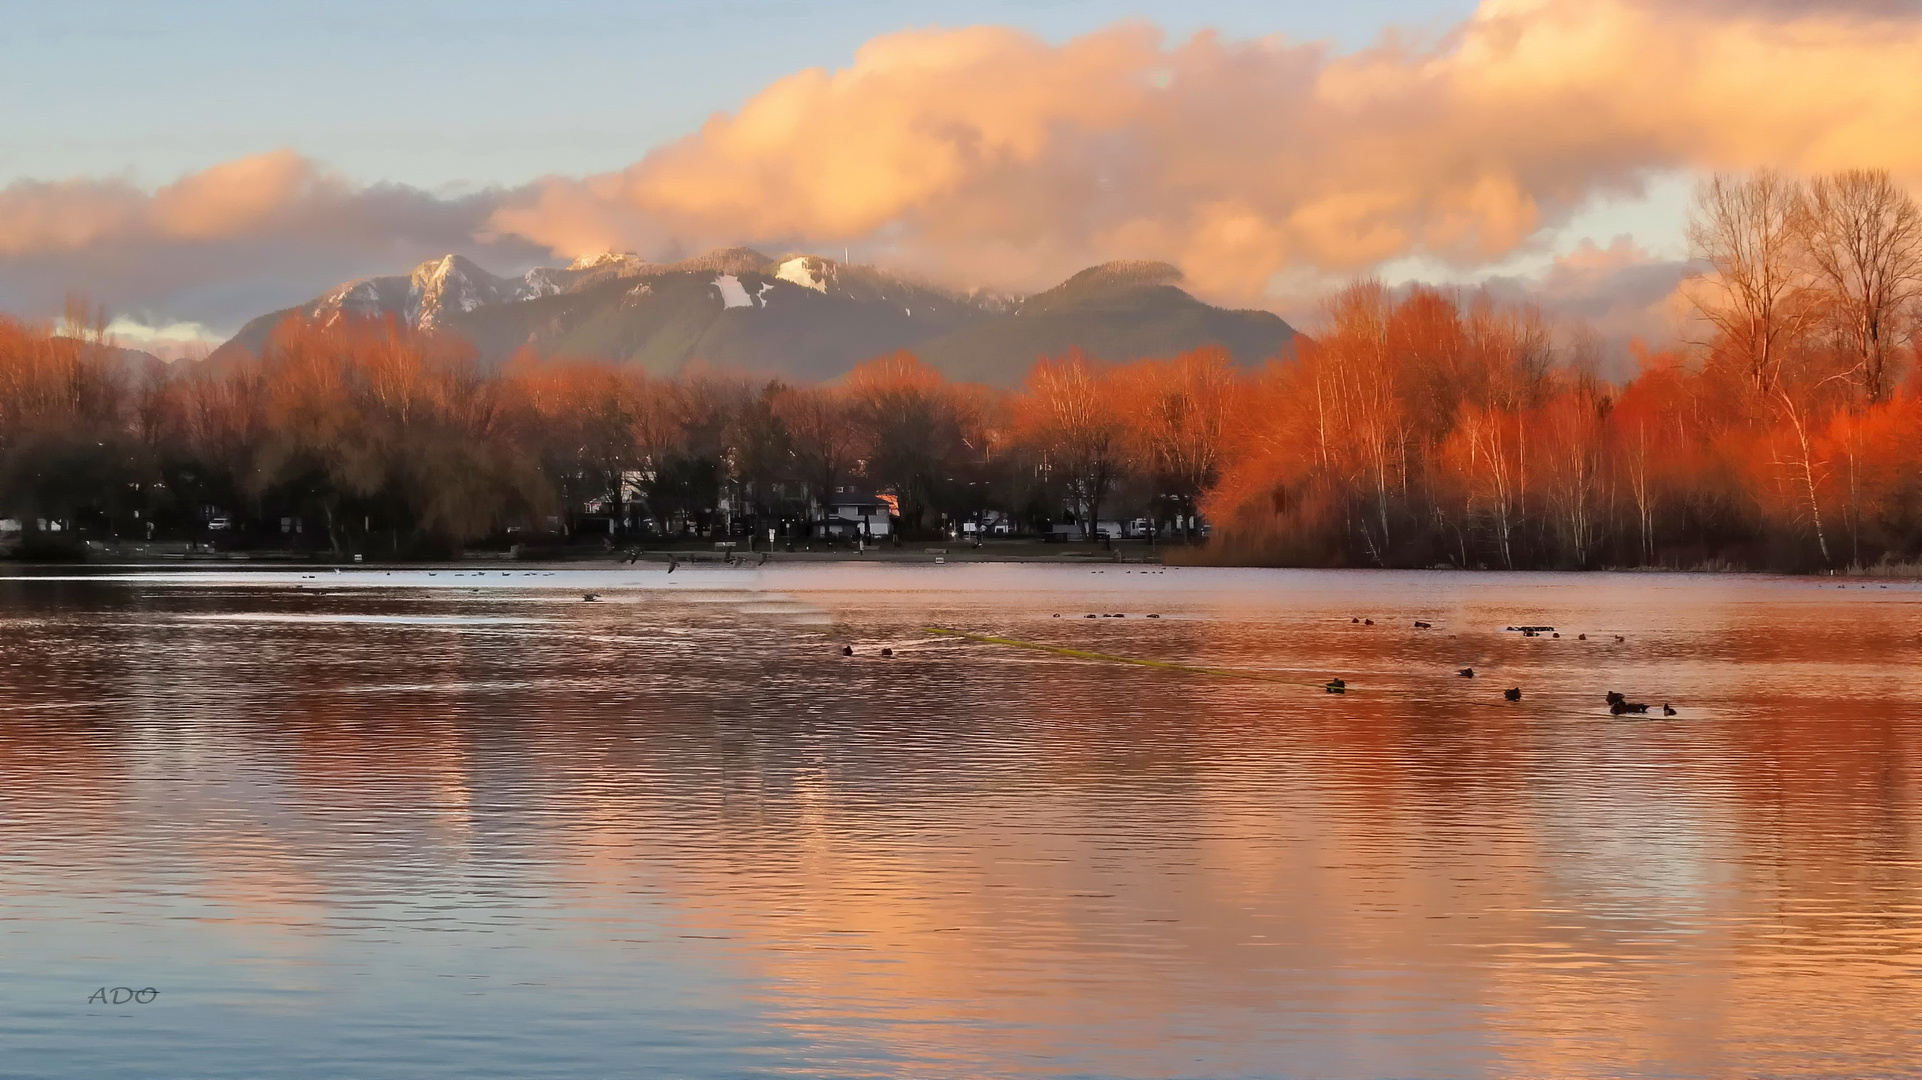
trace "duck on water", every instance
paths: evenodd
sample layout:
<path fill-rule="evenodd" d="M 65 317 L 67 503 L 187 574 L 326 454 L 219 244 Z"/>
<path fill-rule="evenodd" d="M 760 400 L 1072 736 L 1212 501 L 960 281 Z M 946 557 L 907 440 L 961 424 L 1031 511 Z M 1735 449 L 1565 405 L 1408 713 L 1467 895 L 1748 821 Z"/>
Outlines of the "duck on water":
<path fill-rule="evenodd" d="M 1647 715 L 1652 707 L 1645 703 L 1628 701 L 1622 693 L 1610 691 L 1604 696 L 1612 714 L 1618 716 L 1628 714 Z M 1671 717 L 1678 715 L 1677 710 L 1669 702 L 1660 705 L 1661 715 Z"/>

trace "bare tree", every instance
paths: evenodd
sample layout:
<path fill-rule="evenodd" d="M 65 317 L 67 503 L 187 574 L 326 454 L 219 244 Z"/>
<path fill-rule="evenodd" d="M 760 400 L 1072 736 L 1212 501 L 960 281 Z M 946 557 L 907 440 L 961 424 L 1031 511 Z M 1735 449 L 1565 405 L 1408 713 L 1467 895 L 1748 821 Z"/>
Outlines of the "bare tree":
<path fill-rule="evenodd" d="M 1699 311 L 1739 353 L 1752 388 L 1759 396 L 1768 397 L 1776 385 L 1784 346 L 1801 331 L 1808 318 L 1799 234 L 1803 199 L 1800 184 L 1767 169 L 1742 178 L 1718 174 L 1700 185 L 1687 230 L 1691 257 L 1709 264 L 1714 273 L 1700 277 L 1692 299 Z"/>
<path fill-rule="evenodd" d="M 1826 308 L 1852 355 L 1859 383 L 1869 402 L 1879 401 L 1890 391 L 1890 362 L 1907 327 L 1901 325 L 1911 306 L 1922 296 L 1922 209 L 1882 171 L 1851 170 L 1812 180 L 1800 205 L 1799 236 L 1809 266 L 1825 295 Z"/>
<path fill-rule="evenodd" d="M 1126 420 L 1125 438 L 1136 461 L 1160 492 L 1173 500 L 1184 523 L 1184 535 L 1192 540 L 1200 499 L 1218 480 L 1225 452 L 1225 436 L 1240 385 L 1230 354 L 1218 347 L 1204 347 L 1165 361 L 1142 361 L 1118 372 L 1119 409 Z"/>
<path fill-rule="evenodd" d="M 779 399 L 775 407 L 792 435 L 794 451 L 811 499 L 823 506 L 845 476 L 852 471 L 862 451 L 862 430 L 856 422 L 847 396 L 837 388 L 816 386 L 792 389 Z"/>
<path fill-rule="evenodd" d="M 1121 472 L 1125 443 L 1123 423 L 1111 400 L 1113 387 L 1079 350 L 1070 350 L 1062 359 L 1039 361 L 1030 373 L 1018 423 L 1027 442 L 1047 456 L 1051 468 L 1060 476 L 1080 523 L 1083 539 L 1099 540 L 1099 516 L 1102 505 Z"/>

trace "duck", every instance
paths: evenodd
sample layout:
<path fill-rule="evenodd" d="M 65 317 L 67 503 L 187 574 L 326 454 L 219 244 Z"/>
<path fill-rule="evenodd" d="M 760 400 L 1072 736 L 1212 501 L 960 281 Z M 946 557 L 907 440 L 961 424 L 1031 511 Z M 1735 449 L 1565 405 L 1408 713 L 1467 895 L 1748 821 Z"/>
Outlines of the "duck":
<path fill-rule="evenodd" d="M 1427 629 L 1432 628 L 1432 624 L 1424 621 L 1416 620 L 1413 624 L 1414 627 L 1420 629 Z"/>
<path fill-rule="evenodd" d="M 1503 690 L 1504 699 L 1512 702 L 1521 700 L 1522 692 L 1520 688 L 1510 688 Z"/>
<path fill-rule="evenodd" d="M 887 658 L 891 658 L 894 654 L 892 648 L 883 648 L 880 655 Z"/>
<path fill-rule="evenodd" d="M 1605 694 L 1605 699 L 1608 704 L 1612 706 L 1625 700 L 1624 695 L 1618 692 L 1610 691 Z"/>
<path fill-rule="evenodd" d="M 1616 700 L 1610 706 L 1611 713 L 1618 716 L 1631 713 L 1640 714 L 1647 714 L 1649 707 L 1646 703 L 1629 702 L 1625 700 Z"/>
<path fill-rule="evenodd" d="M 1625 642 L 1625 636 L 1618 634 L 1614 636 L 1614 640 L 1618 643 Z"/>
<path fill-rule="evenodd" d="M 842 656 L 854 656 L 854 651 L 851 645 L 845 645 L 841 651 Z"/>
<path fill-rule="evenodd" d="M 1363 619 L 1364 625 L 1372 626 L 1374 624 L 1372 619 Z"/>
<path fill-rule="evenodd" d="M 593 593 L 585 593 L 582 598 L 584 602 L 598 602 L 600 598 L 599 594 Z"/>
<path fill-rule="evenodd" d="M 1334 694 L 1340 694 L 1345 693 L 1346 685 L 1345 681 L 1339 678 L 1335 678 L 1325 684 L 1325 689 L 1327 693 Z"/>
<path fill-rule="evenodd" d="M 1670 704 L 1664 703 L 1662 707 L 1662 712 L 1664 716 L 1673 716 L 1677 715 L 1677 710 L 1673 708 Z"/>
<path fill-rule="evenodd" d="M 1586 635 L 1587 634 L 1583 633 L 1578 635 L 1577 640 L 1586 641 Z"/>
<path fill-rule="evenodd" d="M 1458 671 L 1459 677 L 1470 678 L 1474 678 L 1476 674 L 1472 667 L 1466 667 Z"/>

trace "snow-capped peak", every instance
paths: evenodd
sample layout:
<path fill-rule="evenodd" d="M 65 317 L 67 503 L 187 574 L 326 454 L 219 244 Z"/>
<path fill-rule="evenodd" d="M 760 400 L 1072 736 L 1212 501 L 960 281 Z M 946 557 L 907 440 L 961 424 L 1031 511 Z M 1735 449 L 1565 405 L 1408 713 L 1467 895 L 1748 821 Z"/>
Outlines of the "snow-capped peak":
<path fill-rule="evenodd" d="M 435 328 L 452 312 L 470 312 L 481 306 L 521 298 L 527 284 L 520 280 L 497 278 L 461 256 L 451 254 L 436 260 L 430 260 L 417 266 L 411 275 L 408 318 L 418 326 L 427 329 Z"/>

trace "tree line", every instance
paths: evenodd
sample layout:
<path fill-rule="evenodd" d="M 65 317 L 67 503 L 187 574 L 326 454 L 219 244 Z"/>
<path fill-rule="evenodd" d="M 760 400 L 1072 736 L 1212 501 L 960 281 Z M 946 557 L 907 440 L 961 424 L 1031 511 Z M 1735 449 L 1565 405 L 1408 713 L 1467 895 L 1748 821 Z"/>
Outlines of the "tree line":
<path fill-rule="evenodd" d="M 0 516 L 35 531 L 150 539 L 204 538 L 217 529 L 227 542 L 294 543 L 347 553 L 446 555 L 468 544 L 579 538 L 606 543 L 758 533 L 805 539 L 818 530 L 816 509 L 841 490 L 882 491 L 898 508 L 897 532 L 912 538 L 950 535 L 963 522 L 1004 521 L 1012 533 L 1045 533 L 1066 520 L 1078 535 L 1121 512 L 1161 522 L 1164 535 L 1192 529 L 1213 468 L 1196 453 L 1214 454 L 1238 374 L 1219 349 L 1107 369 L 1076 353 L 1037 364 L 1031 390 L 1017 395 L 949 381 L 908 352 L 876 358 L 831 385 L 804 386 L 698 369 L 667 380 L 616 364 L 521 355 L 499 370 L 485 370 L 462 342 L 376 320 L 286 321 L 259 355 L 223 362 L 130 365 L 92 321 L 72 319 L 59 329 L 0 322 Z"/>
<path fill-rule="evenodd" d="M 1231 437 L 1237 455 L 1206 503 L 1231 543 L 1250 559 L 1307 564 L 1547 567 L 1730 565 L 1791 570 L 1831 569 L 1922 556 L 1922 392 L 1914 364 L 1922 293 L 1922 212 L 1883 172 L 1853 171 L 1802 181 L 1772 172 L 1711 178 L 1698 191 L 1687 235 L 1701 272 L 1683 287 L 1702 333 L 1659 349 L 1637 348 L 1637 374 L 1620 384 L 1601 379 L 1582 344 L 1557 349 L 1551 329 L 1532 311 L 1418 289 L 1397 297 L 1372 282 L 1353 286 L 1327 302 L 1323 329 L 1293 363 L 1273 365 L 1256 381 Z"/>
<path fill-rule="evenodd" d="M 1238 367 L 1218 348 L 1114 366 L 1075 353 L 1040 359 L 1014 392 L 951 382 L 907 352 L 876 358 L 831 384 L 804 386 L 697 368 L 666 379 L 614 364 L 526 355 L 489 370 L 459 341 L 375 321 L 287 322 L 258 355 L 231 361 L 130 365 L 82 309 L 57 328 L 0 321 L 0 516 L 36 530 L 141 538 L 205 537 L 217 525 L 241 540 L 387 555 L 445 555 L 465 546 L 545 538 L 621 543 L 652 537 L 813 534 L 816 507 L 850 487 L 890 495 L 905 537 L 948 536 L 964 522 L 1002 521 L 1015 533 L 1090 532 L 1103 520 L 1149 520 L 1164 540 L 1210 533 L 1205 558 L 1294 565 L 1524 567 L 1727 565 L 1808 571 L 1922 556 L 1922 389 L 1915 362 L 1922 284 L 1922 214 L 1884 173 L 1848 172 L 1805 181 L 1770 173 L 1712 178 L 1699 190 L 1688 239 L 1704 270 L 1687 287 L 1701 334 L 1637 350 L 1632 378 L 1607 379 L 1593 339 L 1491 296 L 1358 282 L 1325 301 L 1316 333 L 1257 371 Z"/>

